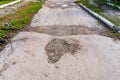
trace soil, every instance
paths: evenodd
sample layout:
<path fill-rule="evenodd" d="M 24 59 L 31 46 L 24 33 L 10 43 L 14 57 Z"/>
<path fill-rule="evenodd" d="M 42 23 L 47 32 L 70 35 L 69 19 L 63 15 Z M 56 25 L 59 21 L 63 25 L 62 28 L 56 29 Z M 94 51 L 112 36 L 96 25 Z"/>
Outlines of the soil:
<path fill-rule="evenodd" d="M 65 40 L 61 39 L 53 39 L 52 41 L 51 39 L 51 43 L 50 41 L 45 48 L 47 56 L 48 56 L 48 63 L 54 63 L 58 61 L 65 53 L 69 52 L 73 54 L 77 51 L 76 50 L 80 49 L 79 48 L 79 44 L 78 44 L 75 42 L 69 42 Z"/>

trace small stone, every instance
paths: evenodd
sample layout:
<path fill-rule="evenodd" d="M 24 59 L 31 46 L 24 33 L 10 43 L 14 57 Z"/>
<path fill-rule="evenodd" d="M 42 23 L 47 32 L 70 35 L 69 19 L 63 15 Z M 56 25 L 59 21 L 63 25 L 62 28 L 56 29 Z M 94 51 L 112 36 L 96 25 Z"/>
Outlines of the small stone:
<path fill-rule="evenodd" d="M 4 23 L 3 26 L 12 27 L 12 25 L 8 23 Z"/>
<path fill-rule="evenodd" d="M 14 65 L 17 63 L 15 62 L 11 63 Z"/>

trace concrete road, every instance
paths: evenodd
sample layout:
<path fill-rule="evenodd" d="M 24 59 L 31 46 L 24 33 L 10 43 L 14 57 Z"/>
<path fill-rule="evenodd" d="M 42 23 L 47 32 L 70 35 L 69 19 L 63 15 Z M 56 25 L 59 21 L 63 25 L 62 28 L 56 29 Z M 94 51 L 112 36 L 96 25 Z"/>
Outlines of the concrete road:
<path fill-rule="evenodd" d="M 25 32 L 21 32 L 16 35 L 11 41 L 9 44 L 7 44 L 3 51 L 0 52 L 0 80 L 120 80 L 120 51 L 119 53 L 120 47 L 120 41 L 109 37 L 103 36 L 104 32 L 108 31 L 108 29 L 106 29 L 104 25 L 100 24 L 101 23 L 87 13 L 73 2 L 74 1 L 68 0 L 63 1 L 59 0 L 48 0 L 43 6 L 43 7 L 33 18 L 30 25 L 31 25 L 30 30 Z"/>
<path fill-rule="evenodd" d="M 87 34 L 99 34 L 103 32 L 107 31 L 106 27 L 99 23 L 101 22 L 98 21 L 90 15 L 85 12 L 85 11 L 72 1 L 71 0 L 61 1 L 54 0 L 50 0 L 48 1 L 47 1 L 43 7 L 38 13 L 38 14 L 35 15 L 31 23 L 32 31 L 43 33 L 45 33 L 57 36 L 70 35 Z"/>

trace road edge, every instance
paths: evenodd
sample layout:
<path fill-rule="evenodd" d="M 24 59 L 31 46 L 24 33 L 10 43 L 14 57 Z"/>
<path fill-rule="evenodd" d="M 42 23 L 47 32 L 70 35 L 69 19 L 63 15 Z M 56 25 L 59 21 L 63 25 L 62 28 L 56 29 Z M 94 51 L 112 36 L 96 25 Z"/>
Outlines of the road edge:
<path fill-rule="evenodd" d="M 15 4 L 21 1 L 22 0 L 17 0 L 6 4 L 0 5 L 0 8 L 4 8 L 11 5 Z"/>
<path fill-rule="evenodd" d="M 92 15 L 94 17 L 99 20 L 106 25 L 111 29 L 117 31 L 119 34 L 120 32 L 120 28 L 119 28 L 114 24 L 105 18 L 93 11 L 88 8 L 81 3 L 77 3 L 77 5 L 81 7 L 86 11 Z"/>

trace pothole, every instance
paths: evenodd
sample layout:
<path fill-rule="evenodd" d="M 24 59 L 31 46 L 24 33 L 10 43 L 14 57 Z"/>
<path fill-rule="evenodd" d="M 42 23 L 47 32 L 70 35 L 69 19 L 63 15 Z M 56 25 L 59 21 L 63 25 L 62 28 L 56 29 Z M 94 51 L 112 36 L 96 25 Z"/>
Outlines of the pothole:
<path fill-rule="evenodd" d="M 48 63 L 54 63 L 58 61 L 59 59 L 60 61 L 60 59 L 65 53 L 69 53 L 74 54 L 79 48 L 80 50 L 80 48 L 79 44 L 77 40 L 73 40 L 69 41 L 63 39 L 59 39 L 55 38 L 56 39 L 51 40 L 46 46 L 45 48 L 47 56 L 48 56 Z"/>

